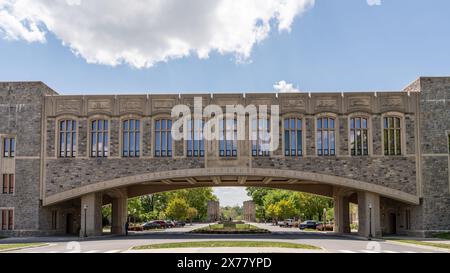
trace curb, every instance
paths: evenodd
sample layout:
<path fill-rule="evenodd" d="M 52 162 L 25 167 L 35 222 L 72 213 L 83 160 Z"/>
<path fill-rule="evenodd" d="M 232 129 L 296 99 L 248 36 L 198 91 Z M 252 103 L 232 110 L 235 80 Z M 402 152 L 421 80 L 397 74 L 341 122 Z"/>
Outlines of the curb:
<path fill-rule="evenodd" d="M 430 250 L 441 251 L 445 252 L 450 253 L 450 249 L 442 248 L 433 246 L 429 246 L 417 244 L 404 242 L 401 242 L 393 240 L 386 240 L 386 242 L 398 245 L 408 246 L 420 248 Z"/>

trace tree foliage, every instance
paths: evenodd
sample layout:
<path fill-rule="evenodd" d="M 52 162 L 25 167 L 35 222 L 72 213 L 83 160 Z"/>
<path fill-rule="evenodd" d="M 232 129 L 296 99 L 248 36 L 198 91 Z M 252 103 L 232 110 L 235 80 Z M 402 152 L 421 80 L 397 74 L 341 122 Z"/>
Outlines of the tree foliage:
<path fill-rule="evenodd" d="M 323 209 L 326 208 L 328 212 L 333 206 L 333 201 L 329 198 L 307 193 L 284 190 L 250 187 L 247 190 L 247 194 L 253 198 L 253 200 L 257 206 L 256 213 L 257 211 L 257 218 L 266 220 L 275 219 L 281 220 L 282 219 L 294 217 L 303 220 L 307 220 L 311 219 L 316 220 L 322 220 L 323 214 Z M 329 217 L 330 213 L 327 213 L 327 218 L 330 219 Z"/>
<path fill-rule="evenodd" d="M 189 207 L 188 203 L 184 198 L 176 197 L 169 202 L 165 211 L 166 216 L 174 220 L 184 220 L 187 218 L 188 214 Z"/>
<path fill-rule="evenodd" d="M 186 201 L 189 207 L 194 208 L 197 212 L 192 220 L 202 220 L 207 218 L 207 203 L 211 200 L 218 200 L 214 194 L 212 188 L 207 187 L 205 188 L 201 188 L 187 189 L 172 191 L 157 193 L 149 195 L 132 198 L 128 199 L 128 213 L 130 221 L 141 222 L 158 219 L 164 219 L 169 216 L 167 215 L 167 209 L 170 202 L 175 199 L 182 199 Z M 105 210 L 105 214 L 109 211 Z"/>

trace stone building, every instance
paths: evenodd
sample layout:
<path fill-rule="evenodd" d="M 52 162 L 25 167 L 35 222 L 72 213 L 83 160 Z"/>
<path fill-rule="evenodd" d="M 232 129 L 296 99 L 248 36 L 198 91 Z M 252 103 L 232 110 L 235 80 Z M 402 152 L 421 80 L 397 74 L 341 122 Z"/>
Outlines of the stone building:
<path fill-rule="evenodd" d="M 248 201 L 244 201 L 243 204 L 243 220 L 249 222 L 256 222 L 256 207 L 254 202 L 250 200 Z"/>
<path fill-rule="evenodd" d="M 219 220 L 220 218 L 220 206 L 219 201 L 208 201 L 207 208 L 207 218 L 208 222 L 215 222 Z"/>
<path fill-rule="evenodd" d="M 112 233 L 123 233 L 127 210 L 127 198 L 169 190 L 209 186 L 254 186 L 287 189 L 313 193 L 334 198 L 335 207 L 335 232 L 349 232 L 349 203 L 358 204 L 359 233 L 363 236 L 394 233 L 424 236 L 434 232 L 450 230 L 450 180 L 449 176 L 450 112 L 450 77 L 421 77 L 401 91 L 379 92 L 209 94 L 93 95 L 60 95 L 41 82 L 0 82 L 0 175 L 2 188 L 0 196 L 0 236 L 14 236 L 74 233 L 93 235 L 101 234 L 101 205 L 112 204 Z M 276 150 L 267 152 L 259 141 L 228 139 L 233 131 L 217 130 L 226 137 L 219 140 L 173 140 L 170 133 L 172 125 L 171 109 L 178 104 L 186 105 L 188 109 L 194 110 L 194 97 L 198 97 L 204 105 L 218 105 L 219 109 L 229 105 L 280 105 L 279 137 L 280 144 Z M 268 127 L 267 121 L 259 117 L 257 122 L 246 121 L 245 127 Z M 189 128 L 189 135 L 195 135 L 203 128 L 194 121 Z M 226 116 L 223 124 L 235 123 L 232 116 Z"/>

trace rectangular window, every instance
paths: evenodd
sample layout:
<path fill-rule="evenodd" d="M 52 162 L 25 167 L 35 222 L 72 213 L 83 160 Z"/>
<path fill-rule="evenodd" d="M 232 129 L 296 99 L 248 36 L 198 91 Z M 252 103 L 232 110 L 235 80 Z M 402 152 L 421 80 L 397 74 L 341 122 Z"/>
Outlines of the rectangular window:
<path fill-rule="evenodd" d="M 54 230 L 58 229 L 57 228 L 57 210 L 53 210 L 52 212 L 51 227 Z"/>
<path fill-rule="evenodd" d="M 252 146 L 252 156 L 269 156 L 270 154 L 270 119 L 265 119 L 261 118 L 255 119 L 257 118 L 251 120 Z"/>
<path fill-rule="evenodd" d="M 132 119 L 122 121 L 123 140 L 122 155 L 124 157 L 140 157 L 140 120 Z M 103 139 L 104 143 L 103 145 L 107 145 L 105 141 L 104 135 L 102 134 Z"/>
<path fill-rule="evenodd" d="M 0 209 L 1 215 L 1 230 L 13 230 L 14 224 L 14 213 L 12 209 L 2 209 L 1 211 Z"/>
<path fill-rule="evenodd" d="M 9 177 L 9 192 L 7 193 L 12 194 L 14 193 L 15 179 L 14 174 L 10 174 Z"/>
<path fill-rule="evenodd" d="M 3 194 L 7 194 L 8 192 L 8 176 L 7 174 L 3 174 L 2 177 L 2 192 Z"/>
<path fill-rule="evenodd" d="M 406 209 L 405 214 L 405 228 L 406 230 L 410 230 L 411 228 L 411 213 L 410 209 Z"/>
<path fill-rule="evenodd" d="M 59 124 L 59 156 L 62 157 L 75 157 L 76 153 L 76 130 L 77 128 L 76 121 L 72 120 L 61 120 Z"/>
<path fill-rule="evenodd" d="M 107 157 L 108 155 L 108 151 L 109 131 L 108 133 L 109 124 L 108 120 L 95 120 L 91 122 L 91 157 Z"/>
<path fill-rule="evenodd" d="M 204 120 L 192 119 L 188 121 L 188 139 L 186 140 L 187 150 L 187 156 L 190 157 L 204 157 L 204 141 L 203 132 Z"/>
<path fill-rule="evenodd" d="M 223 119 L 219 124 L 219 129 L 220 133 L 219 140 L 219 157 L 237 157 L 237 118 L 229 119 Z"/>
<path fill-rule="evenodd" d="M 15 155 L 15 138 L 8 137 L 4 137 L 3 140 L 2 147 L 3 145 L 3 157 L 6 158 L 13 158 Z"/>
<path fill-rule="evenodd" d="M 368 155 L 368 122 L 367 118 L 361 117 L 350 118 L 350 134 L 351 156 L 363 156 Z"/>
<path fill-rule="evenodd" d="M 15 183 L 15 179 L 14 174 L 3 174 L 2 177 L 2 194 L 14 194 Z"/>
<path fill-rule="evenodd" d="M 168 119 L 158 119 L 160 120 L 155 120 L 155 156 L 158 157 L 171 157 L 172 155 L 172 137 L 171 132 L 172 128 L 172 120 Z"/>
<path fill-rule="evenodd" d="M 9 209 L 11 210 L 8 210 L 8 230 L 13 230 L 14 220 L 13 210 Z"/>
<path fill-rule="evenodd" d="M 7 224 L 7 210 L 3 209 L 2 211 L 1 209 L 1 221 L 2 219 L 1 228 L 3 230 L 7 230 L 8 225 Z"/>
<path fill-rule="evenodd" d="M 316 146 L 317 144 L 317 155 L 322 156 L 335 156 L 335 119 L 330 117 L 323 117 L 317 119 Z"/>
<path fill-rule="evenodd" d="M 384 137 L 384 155 L 401 155 L 401 119 L 398 117 L 385 117 L 383 121 L 384 129 L 383 135 Z"/>
<path fill-rule="evenodd" d="M 298 118 L 289 118 L 284 120 L 284 134 L 285 144 L 284 142 L 285 150 L 285 156 L 302 156 L 302 120 Z"/>

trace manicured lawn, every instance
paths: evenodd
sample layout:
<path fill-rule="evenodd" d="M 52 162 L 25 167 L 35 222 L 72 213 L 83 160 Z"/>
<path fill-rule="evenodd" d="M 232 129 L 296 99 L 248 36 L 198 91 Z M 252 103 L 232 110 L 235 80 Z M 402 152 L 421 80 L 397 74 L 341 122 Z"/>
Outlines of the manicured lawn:
<path fill-rule="evenodd" d="M 427 246 L 442 248 L 446 249 L 450 249 L 450 244 L 440 243 L 428 242 L 413 240 L 396 240 L 394 241 L 400 242 L 412 244 Z"/>
<path fill-rule="evenodd" d="M 320 250 L 321 248 L 312 245 L 283 242 L 254 241 L 195 241 L 191 242 L 179 242 L 173 243 L 153 244 L 133 247 L 134 250 L 156 249 L 169 248 L 193 248 L 204 247 L 202 248 L 211 247 L 271 247 L 286 248 L 307 249 Z"/>
<path fill-rule="evenodd" d="M 433 237 L 443 239 L 450 240 L 450 232 L 446 232 L 448 233 L 438 233 L 433 235 Z"/>
<path fill-rule="evenodd" d="M 235 223 L 227 223 L 225 224 L 213 224 L 203 228 L 197 229 L 190 232 L 195 233 L 204 233 L 217 234 L 221 234 L 248 233 L 266 233 L 270 232 L 268 230 L 259 228 L 255 226 L 249 224 Z"/>
<path fill-rule="evenodd" d="M 47 244 L 39 243 L 18 243 L 16 244 L 0 244 L 0 251 L 1 251 L 18 248 L 25 248 L 32 247 L 43 246 Z"/>

